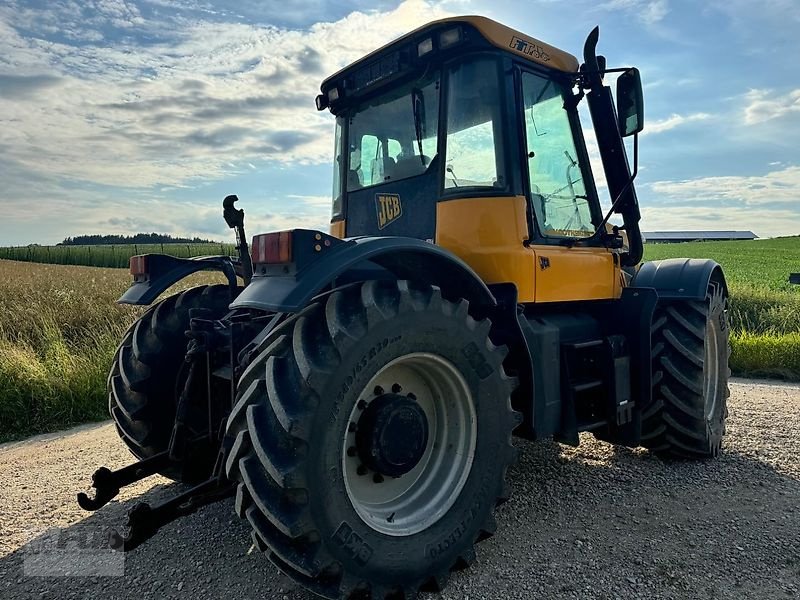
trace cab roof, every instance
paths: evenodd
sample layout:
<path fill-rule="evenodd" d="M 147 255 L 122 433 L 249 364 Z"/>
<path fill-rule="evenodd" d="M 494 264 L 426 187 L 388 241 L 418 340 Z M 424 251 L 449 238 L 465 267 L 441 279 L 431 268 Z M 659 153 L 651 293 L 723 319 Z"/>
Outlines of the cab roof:
<path fill-rule="evenodd" d="M 579 62 L 575 56 L 488 18 L 474 15 L 466 15 L 446 18 L 430 22 L 396 39 L 354 62 L 325 79 L 321 85 L 322 90 L 326 88 L 331 81 L 363 64 L 369 63 L 372 59 L 392 46 L 401 44 L 429 29 L 449 24 L 470 24 L 490 44 L 528 61 L 567 73 L 576 73 L 579 68 Z"/>

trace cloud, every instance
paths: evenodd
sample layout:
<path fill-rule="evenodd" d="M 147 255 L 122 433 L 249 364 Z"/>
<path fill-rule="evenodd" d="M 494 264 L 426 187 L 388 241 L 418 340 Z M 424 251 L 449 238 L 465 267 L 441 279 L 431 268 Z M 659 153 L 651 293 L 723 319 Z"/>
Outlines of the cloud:
<path fill-rule="evenodd" d="M 96 0 L 82 4 L 71 0 L 57 0 L 33 9 L 25 1 L 11 0 L 0 8 L 0 158 L 44 176 L 131 188 L 155 188 L 222 179 L 248 168 L 247 163 L 317 164 L 331 161 L 332 117 L 315 111 L 314 98 L 323 77 L 394 38 L 446 13 L 430 1 L 408 0 L 385 12 L 354 12 L 334 22 L 319 22 L 298 30 L 250 23 L 199 2 L 185 2 L 169 8 L 150 1 Z"/>
<path fill-rule="evenodd" d="M 660 181 L 650 184 L 653 191 L 667 198 L 688 202 L 711 201 L 723 201 L 739 203 L 744 206 L 773 205 L 784 204 L 793 209 L 795 221 L 800 217 L 800 166 L 789 166 L 783 169 L 772 171 L 760 176 L 721 176 L 707 177 L 678 181 Z M 726 204 L 725 211 L 729 210 L 730 204 Z"/>
<path fill-rule="evenodd" d="M 0 98 L 19 100 L 29 100 L 39 94 L 44 92 L 47 88 L 55 86 L 59 83 L 60 79 L 58 77 L 50 75 L 4 75 L 0 74 Z"/>
<path fill-rule="evenodd" d="M 747 125 L 753 125 L 780 118 L 793 113 L 800 113 L 800 87 L 782 96 L 777 94 L 770 90 L 751 90 L 744 95 L 747 105 L 744 110 L 744 120 Z"/>
<path fill-rule="evenodd" d="M 798 212 L 788 208 L 760 209 L 756 211 L 746 207 L 726 207 L 723 212 L 717 207 L 710 205 L 680 206 L 663 206 L 652 203 L 641 208 L 642 217 L 641 228 L 646 231 L 676 230 L 680 231 L 703 230 L 751 230 L 760 237 L 773 237 L 800 234 L 800 226 L 798 226 Z"/>
<path fill-rule="evenodd" d="M 684 116 L 677 114 L 673 114 L 668 118 L 649 122 L 645 121 L 645 127 L 642 135 L 651 134 L 657 134 L 670 130 L 688 123 L 709 119 L 711 115 L 704 113 L 696 113 Z"/>
<path fill-rule="evenodd" d="M 600 8 L 611 11 L 617 11 L 621 10 L 632 14 L 646 25 L 655 25 L 664 19 L 669 12 L 668 0 L 610 0 L 599 6 Z"/>

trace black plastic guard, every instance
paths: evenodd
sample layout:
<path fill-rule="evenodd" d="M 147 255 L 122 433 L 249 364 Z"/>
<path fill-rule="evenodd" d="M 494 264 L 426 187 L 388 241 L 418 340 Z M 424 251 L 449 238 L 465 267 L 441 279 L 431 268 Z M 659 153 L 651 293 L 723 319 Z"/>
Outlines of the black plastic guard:
<path fill-rule="evenodd" d="M 309 247 L 316 239 L 321 250 L 312 257 L 299 258 L 281 272 L 271 268 L 264 273 L 257 269 L 251 282 L 233 302 L 231 308 L 252 308 L 260 310 L 291 313 L 299 311 L 328 286 L 354 269 L 377 272 L 383 271 L 397 279 L 408 279 L 439 286 L 446 297 L 450 293 L 462 297 L 477 305 L 496 306 L 496 300 L 484 282 L 467 264 L 450 252 L 431 243 L 412 238 L 398 237 L 366 237 L 340 241 L 318 232 L 293 230 L 293 252 L 295 256 L 307 246 L 305 239 L 310 233 Z M 332 242 L 325 246 L 324 241 Z"/>
<path fill-rule="evenodd" d="M 721 266 L 713 260 L 702 259 L 676 258 L 643 263 L 634 278 L 630 286 L 641 288 L 653 288 L 657 291 L 659 298 L 668 299 L 701 300 L 705 299 L 709 283 L 712 277 L 718 276 L 722 283 L 727 296 L 727 286 Z"/>
<path fill-rule="evenodd" d="M 161 254 L 146 254 L 146 259 L 148 267 L 147 275 L 137 277 L 132 285 L 118 300 L 119 304 L 149 305 L 162 293 L 177 282 L 191 274 L 203 270 L 215 270 L 223 272 L 227 277 L 229 285 L 236 287 L 236 275 L 234 266 L 230 257 L 224 256 L 210 256 L 185 259 Z"/>

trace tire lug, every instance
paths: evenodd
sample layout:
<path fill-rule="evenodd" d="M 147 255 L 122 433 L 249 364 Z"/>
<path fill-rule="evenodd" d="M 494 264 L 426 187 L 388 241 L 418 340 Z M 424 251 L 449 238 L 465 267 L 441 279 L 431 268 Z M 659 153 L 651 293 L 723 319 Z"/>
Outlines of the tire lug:
<path fill-rule="evenodd" d="M 398 394 L 402 391 L 402 387 L 399 384 L 395 383 L 394 383 L 391 388 L 393 393 Z"/>

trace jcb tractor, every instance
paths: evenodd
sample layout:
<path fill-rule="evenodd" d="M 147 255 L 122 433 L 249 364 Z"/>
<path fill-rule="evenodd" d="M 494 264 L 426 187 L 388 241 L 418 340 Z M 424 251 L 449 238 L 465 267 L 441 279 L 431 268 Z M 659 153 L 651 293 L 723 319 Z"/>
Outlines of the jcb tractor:
<path fill-rule="evenodd" d="M 238 255 L 180 259 L 150 253 L 130 260 L 134 283 L 119 301 L 148 306 L 179 279 L 199 270 L 220 270 L 228 283 L 193 288 L 154 303 L 124 335 L 108 377 L 109 409 L 121 437 L 139 461 L 117 471 L 101 468 L 93 476 L 94 498 L 80 493 L 79 504 L 91 511 L 110 501 L 122 487 L 156 472 L 192 487 L 161 505 L 138 504 L 130 511 L 127 535 L 113 535 L 115 546 L 129 551 L 154 535 L 160 526 L 217 499 L 235 495 L 235 511 L 251 524 L 253 541 L 281 571 L 313 592 L 327 598 L 410 598 L 421 589 L 442 590 L 450 572 L 475 561 L 474 544 L 496 532 L 493 510 L 509 496 L 506 472 L 517 456 L 512 436 L 577 445 L 581 431 L 621 446 L 643 446 L 666 458 L 707 459 L 719 454 L 727 414 L 728 376 L 727 286 L 720 266 L 709 260 L 677 259 L 644 263 L 636 191 L 637 135 L 644 125 L 641 81 L 636 68 L 609 69 L 596 51 L 598 29 L 586 39 L 583 60 L 488 19 L 471 16 L 438 20 L 393 41 L 323 81 L 315 106 L 336 116 L 331 233 L 299 229 L 256 235 L 248 245 L 235 195 L 224 200 L 224 217 L 236 234 Z M 606 180 L 610 211 L 603 215 L 578 113 L 581 101 L 588 105 Z M 603 78 L 617 72 L 616 102 Z M 632 135 L 633 169 L 629 165 L 624 138 Z"/>

